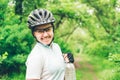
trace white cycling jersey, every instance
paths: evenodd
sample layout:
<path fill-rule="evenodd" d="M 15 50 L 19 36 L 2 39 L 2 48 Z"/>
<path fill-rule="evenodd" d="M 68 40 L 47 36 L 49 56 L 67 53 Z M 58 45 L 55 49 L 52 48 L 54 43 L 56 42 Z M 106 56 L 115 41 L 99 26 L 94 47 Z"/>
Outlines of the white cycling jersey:
<path fill-rule="evenodd" d="M 64 80 L 65 70 L 65 64 L 62 54 L 60 47 L 59 48 L 58 44 L 54 43 L 51 43 L 51 46 L 46 46 L 40 43 L 37 43 L 32 50 L 27 59 L 26 64 L 27 67 L 26 72 L 26 79 L 33 79 L 48 80 Z"/>

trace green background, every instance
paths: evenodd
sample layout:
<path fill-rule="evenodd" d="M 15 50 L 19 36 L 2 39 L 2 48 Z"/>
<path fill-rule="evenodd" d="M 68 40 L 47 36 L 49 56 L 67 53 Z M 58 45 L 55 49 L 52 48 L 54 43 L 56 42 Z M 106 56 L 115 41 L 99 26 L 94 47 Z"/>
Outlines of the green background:
<path fill-rule="evenodd" d="M 35 9 L 38 8 L 42 8 L 47 9 L 51 11 L 55 17 L 56 21 L 55 22 L 55 39 L 54 41 L 58 43 L 61 47 L 63 53 L 70 52 L 74 53 L 76 72 L 77 80 L 119 80 L 120 78 L 120 67 L 119 69 L 120 63 L 120 0 L 1 0 L 0 3 L 0 80 L 24 80 L 25 78 L 25 68 L 26 70 L 25 62 L 28 55 L 35 43 L 35 41 L 27 25 L 27 18 L 30 12 Z"/>

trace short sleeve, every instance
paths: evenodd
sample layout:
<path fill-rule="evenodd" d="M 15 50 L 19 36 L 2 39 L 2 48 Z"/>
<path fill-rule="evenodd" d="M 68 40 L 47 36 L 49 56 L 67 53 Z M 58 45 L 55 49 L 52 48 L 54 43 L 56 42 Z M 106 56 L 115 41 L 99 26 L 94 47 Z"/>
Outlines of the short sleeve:
<path fill-rule="evenodd" d="M 35 49 L 35 50 L 32 51 L 28 57 L 27 61 L 26 62 L 26 68 L 27 66 L 26 73 L 26 79 L 40 79 L 42 71 L 43 71 L 43 64 L 44 66 L 43 62 L 44 64 L 43 60 L 44 62 L 42 55 L 41 56 L 39 52 L 38 54 L 39 51 Z"/>
<path fill-rule="evenodd" d="M 55 47 L 55 50 L 59 51 L 56 53 L 60 53 L 58 54 L 62 55 L 62 52 L 60 46 L 56 43 L 54 43 Z"/>

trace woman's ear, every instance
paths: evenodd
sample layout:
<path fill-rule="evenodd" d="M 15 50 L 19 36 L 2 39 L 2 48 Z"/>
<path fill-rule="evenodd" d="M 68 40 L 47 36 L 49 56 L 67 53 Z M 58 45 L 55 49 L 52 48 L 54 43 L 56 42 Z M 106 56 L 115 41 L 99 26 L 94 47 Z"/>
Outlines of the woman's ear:
<path fill-rule="evenodd" d="M 50 24 L 53 26 L 53 34 L 54 32 L 55 27 L 53 23 Z"/>
<path fill-rule="evenodd" d="M 35 37 L 35 32 L 33 30 L 32 33 L 33 37 Z"/>

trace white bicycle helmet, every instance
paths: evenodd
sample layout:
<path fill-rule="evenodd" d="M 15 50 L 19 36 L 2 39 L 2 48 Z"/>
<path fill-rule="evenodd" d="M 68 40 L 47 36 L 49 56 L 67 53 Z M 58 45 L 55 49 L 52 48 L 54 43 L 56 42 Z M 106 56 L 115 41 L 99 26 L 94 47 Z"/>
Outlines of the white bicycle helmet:
<path fill-rule="evenodd" d="M 43 9 L 34 9 L 36 10 L 32 11 L 28 17 L 28 25 L 30 29 L 32 29 L 37 26 L 44 24 L 50 23 L 54 23 L 55 21 L 54 17 L 53 17 L 52 13 L 47 10 Z"/>

